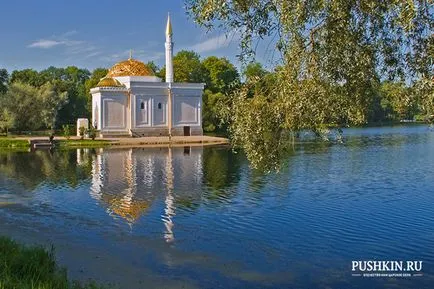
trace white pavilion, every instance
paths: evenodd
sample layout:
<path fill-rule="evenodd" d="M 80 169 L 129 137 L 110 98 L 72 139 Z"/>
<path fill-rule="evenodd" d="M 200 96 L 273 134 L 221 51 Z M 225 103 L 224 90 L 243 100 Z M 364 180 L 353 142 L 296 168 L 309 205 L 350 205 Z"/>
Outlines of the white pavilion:
<path fill-rule="evenodd" d="M 91 89 L 92 99 L 92 125 L 100 131 L 101 136 L 119 136 L 123 135 L 136 137 L 147 136 L 179 136 L 202 135 L 202 96 L 204 87 L 204 83 L 174 83 L 172 27 L 169 15 L 167 22 L 166 33 L 166 78 L 164 83 L 160 78 L 156 77 L 151 69 L 141 61 L 130 58 L 114 65 L 105 77 L 100 80 L 96 87 Z"/>

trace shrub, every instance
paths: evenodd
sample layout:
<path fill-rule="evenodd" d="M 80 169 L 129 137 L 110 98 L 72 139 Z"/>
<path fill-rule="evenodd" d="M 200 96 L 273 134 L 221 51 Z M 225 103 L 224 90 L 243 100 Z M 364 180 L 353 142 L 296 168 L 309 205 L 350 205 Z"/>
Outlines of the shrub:
<path fill-rule="evenodd" d="M 71 135 L 71 130 L 70 125 L 64 125 L 62 126 L 63 132 L 63 136 L 67 139 L 69 140 Z"/>
<path fill-rule="evenodd" d="M 88 137 L 92 139 L 92 140 L 96 140 L 95 139 L 98 133 L 98 130 L 92 125 L 90 125 L 90 127 L 87 131 Z"/>
<path fill-rule="evenodd" d="M 83 138 L 84 140 L 84 136 L 87 130 L 85 127 L 81 126 L 79 129 L 79 134 L 82 140 Z"/>

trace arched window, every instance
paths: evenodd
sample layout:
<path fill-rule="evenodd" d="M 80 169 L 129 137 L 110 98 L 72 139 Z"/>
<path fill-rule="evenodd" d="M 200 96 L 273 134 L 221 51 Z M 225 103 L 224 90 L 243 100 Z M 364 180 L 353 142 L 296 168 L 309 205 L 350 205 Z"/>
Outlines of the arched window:
<path fill-rule="evenodd" d="M 142 100 L 140 108 L 143 110 L 144 108 L 145 110 L 145 105 L 143 101 Z"/>
<path fill-rule="evenodd" d="M 158 103 L 158 109 L 162 109 L 162 104 L 160 103 Z"/>

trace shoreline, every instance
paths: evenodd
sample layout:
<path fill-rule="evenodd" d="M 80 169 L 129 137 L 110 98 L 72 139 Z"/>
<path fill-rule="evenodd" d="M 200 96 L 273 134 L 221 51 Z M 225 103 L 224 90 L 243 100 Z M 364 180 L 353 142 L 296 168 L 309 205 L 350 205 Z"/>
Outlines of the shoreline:
<path fill-rule="evenodd" d="M 87 139 L 83 139 L 75 136 L 68 139 L 64 137 L 54 137 L 55 148 L 105 147 L 127 148 L 142 147 L 182 146 L 201 146 L 224 145 L 229 145 L 230 143 L 229 139 L 221 137 L 203 136 L 175 136 L 171 138 L 167 136 L 155 137 L 139 137 L 141 138 L 125 137 L 95 138 L 95 140 Z M 36 137 L 28 137 L 18 136 L 16 137 L 8 137 L 0 138 L 0 150 L 9 149 L 32 149 L 35 143 L 44 144 L 49 149 L 49 141 L 48 137 L 34 136 Z"/>

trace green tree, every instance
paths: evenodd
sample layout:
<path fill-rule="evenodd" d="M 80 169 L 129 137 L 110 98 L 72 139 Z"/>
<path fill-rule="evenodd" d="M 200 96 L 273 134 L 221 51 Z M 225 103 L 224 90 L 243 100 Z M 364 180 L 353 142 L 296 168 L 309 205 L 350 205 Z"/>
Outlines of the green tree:
<path fill-rule="evenodd" d="M 70 67 L 62 68 L 50 67 L 47 69 L 40 72 L 40 74 L 45 79 L 53 84 L 58 95 L 64 94 L 65 92 L 68 98 L 66 102 L 68 105 L 61 106 L 58 112 L 58 123 L 59 125 L 75 123 L 76 119 L 82 117 L 88 117 L 89 114 L 86 108 L 87 100 L 87 94 L 85 90 L 85 81 L 90 78 L 90 73 L 87 69 L 83 69 L 73 66 L 68 66 Z"/>
<path fill-rule="evenodd" d="M 8 108 L 3 107 L 0 112 L 0 131 L 4 132 L 7 135 L 9 131 L 10 128 L 12 128 L 15 122 L 14 116 L 6 109 Z M 1 103 L 1 98 L 0 100 L 0 105 Z"/>
<path fill-rule="evenodd" d="M 92 113 L 92 96 L 90 92 L 90 90 L 96 86 L 100 80 L 106 76 L 108 72 L 108 69 L 104 68 L 97 68 L 92 71 L 92 72 L 90 76 L 85 82 L 85 90 L 87 98 L 87 102 L 86 109 L 89 115 L 93 114 Z"/>
<path fill-rule="evenodd" d="M 173 59 L 174 79 L 175 82 L 203 83 L 209 83 L 209 76 L 208 72 L 204 66 L 201 62 L 200 57 L 196 52 L 190 51 L 182 50 L 175 55 Z M 164 78 L 166 68 L 164 67 L 160 70 L 159 75 L 160 77 Z"/>
<path fill-rule="evenodd" d="M 74 123 L 77 118 L 89 116 L 88 110 L 86 109 L 87 97 L 85 86 L 85 82 L 90 76 L 90 72 L 86 69 L 81 69 L 75 66 L 71 66 L 64 68 L 58 68 L 52 66 L 39 72 L 31 69 L 26 69 L 12 72 L 11 82 L 16 82 L 25 83 L 35 87 L 40 88 L 49 82 L 53 85 L 57 95 L 67 94 L 68 99 L 64 104 L 68 103 L 68 105 L 64 105 L 60 107 L 57 113 L 57 118 L 56 123 L 61 124 L 59 125 Z"/>
<path fill-rule="evenodd" d="M 203 96 L 203 126 L 204 130 L 210 132 L 214 131 L 218 128 L 222 130 L 226 129 L 221 120 L 220 111 L 226 104 L 228 98 L 227 95 L 233 91 L 238 86 L 240 81 L 238 72 L 234 65 L 225 58 L 220 58 L 213 56 L 203 59 L 202 63 L 209 75 L 209 81 Z"/>
<path fill-rule="evenodd" d="M 15 82 L 21 83 L 28 84 L 34 87 L 39 87 L 46 83 L 48 79 L 44 76 L 46 75 L 41 74 L 35 70 L 31 69 L 26 69 L 22 70 L 17 70 L 13 71 L 10 80 L 11 83 L 17 83 Z"/>
<path fill-rule="evenodd" d="M 53 84 L 47 83 L 39 88 L 26 84 L 14 82 L 10 85 L 6 94 L 0 98 L 0 105 L 3 110 L 1 114 L 3 121 L 7 122 L 8 128 L 12 128 L 20 132 L 26 130 L 37 130 L 43 127 L 54 128 L 56 121 L 59 108 L 68 101 L 66 92 L 58 94 Z"/>
<path fill-rule="evenodd" d="M 6 69 L 0 69 L 0 94 L 4 94 L 7 90 L 7 86 L 9 81 L 9 77 L 8 73 Z"/>
<path fill-rule="evenodd" d="M 246 81 L 252 80 L 256 78 L 262 78 L 268 73 L 263 67 L 261 63 L 257 62 L 250 62 L 245 68 L 243 71 L 243 76 L 245 77 Z"/>
<path fill-rule="evenodd" d="M 160 68 L 154 63 L 156 62 L 150 61 L 145 64 L 152 70 L 155 75 L 159 75 L 158 74 L 160 70 Z"/>
<path fill-rule="evenodd" d="M 419 109 L 428 121 L 434 122 L 434 83 L 432 79 L 424 77 L 414 83 L 413 88 L 413 92 L 418 98 Z"/>
<path fill-rule="evenodd" d="M 44 126 L 53 130 L 56 126 L 56 122 L 59 111 L 64 105 L 64 104 L 68 103 L 68 93 L 64 92 L 58 93 L 56 90 L 54 85 L 49 82 L 40 87 L 38 91 L 38 99 L 40 103 L 40 112 L 39 116 L 43 122 Z"/>
<path fill-rule="evenodd" d="M 227 96 L 220 92 L 214 93 L 210 90 L 206 89 L 203 95 L 203 106 L 202 117 L 203 127 L 204 131 L 209 132 L 213 132 L 220 128 L 222 131 L 226 128 L 224 124 L 221 119 L 220 111 L 221 107 L 226 104 Z"/>
<path fill-rule="evenodd" d="M 4 110 L 3 115 L 7 114 L 13 120 L 13 124 L 11 127 L 18 131 L 31 130 L 36 130 L 42 127 L 42 120 L 40 116 L 40 110 L 41 104 L 38 97 L 38 89 L 28 84 L 18 83 L 15 82 L 10 85 L 8 91 L 0 100 L 0 105 Z"/>
<path fill-rule="evenodd" d="M 281 68 L 275 72 L 274 87 L 265 93 L 257 90 L 252 100 L 247 99 L 252 96 L 243 89 L 234 95 L 230 118 L 232 135 L 235 143 L 249 149 L 246 153 L 250 159 L 269 153 L 265 149 L 269 147 L 271 154 L 275 153 L 274 148 L 278 147 L 291 131 L 306 129 L 318 130 L 325 125 L 334 125 L 363 124 L 367 122 L 371 106 L 376 97 L 379 75 L 383 78 L 421 78 L 432 79 L 433 71 L 433 46 L 434 8 L 424 0 L 412 0 L 360 1 L 344 0 L 326 1 L 318 0 L 306 1 L 302 0 L 286 1 L 265 0 L 261 1 L 185 0 L 187 10 L 197 23 L 209 29 L 217 27 L 228 31 L 240 31 L 240 56 L 243 61 L 249 60 L 254 56 L 256 40 L 267 37 L 276 37 L 276 49 L 281 53 Z M 262 144 L 269 136 L 270 140 L 265 148 Z"/>
<path fill-rule="evenodd" d="M 229 62 L 226 58 L 219 58 L 215 56 L 206 57 L 202 62 L 203 65 L 208 72 L 209 76 L 209 80 L 208 87 L 213 93 L 230 93 L 234 86 L 239 83 L 239 74 L 237 70 L 233 64 Z"/>
<path fill-rule="evenodd" d="M 383 109 L 386 113 L 385 117 L 392 120 L 413 119 L 413 118 L 417 112 L 417 104 L 416 100 L 415 95 L 403 82 L 394 82 L 386 81 L 381 84 L 379 92 L 381 96 L 381 105 Z"/>

